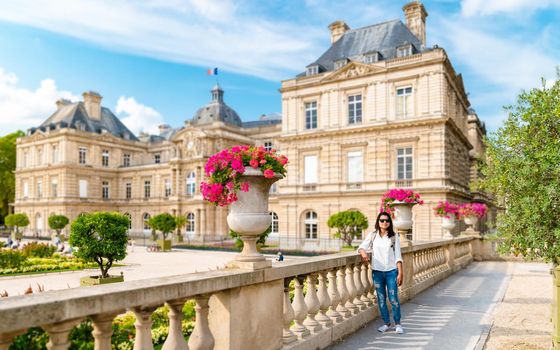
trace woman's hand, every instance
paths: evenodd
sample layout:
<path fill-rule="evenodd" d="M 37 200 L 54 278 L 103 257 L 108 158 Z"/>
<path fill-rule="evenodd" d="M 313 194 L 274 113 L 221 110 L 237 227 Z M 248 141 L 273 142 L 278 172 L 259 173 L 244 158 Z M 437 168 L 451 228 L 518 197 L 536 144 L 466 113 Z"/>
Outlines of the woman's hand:
<path fill-rule="evenodd" d="M 361 256 L 362 261 L 366 263 L 369 262 L 369 258 L 365 250 L 364 249 L 360 249 L 359 252 Z"/>
<path fill-rule="evenodd" d="M 397 277 L 397 285 L 400 286 L 402 285 L 403 279 L 403 274 L 400 269 L 399 269 Z"/>

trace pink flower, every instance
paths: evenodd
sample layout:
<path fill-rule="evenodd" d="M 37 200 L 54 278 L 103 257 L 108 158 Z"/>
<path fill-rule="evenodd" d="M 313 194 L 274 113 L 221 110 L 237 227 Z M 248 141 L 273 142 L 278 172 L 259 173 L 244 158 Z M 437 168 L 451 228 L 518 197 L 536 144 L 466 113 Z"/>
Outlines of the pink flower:
<path fill-rule="evenodd" d="M 258 168 L 259 167 L 259 163 L 258 160 L 254 159 L 251 159 L 249 163 L 250 166 L 254 168 Z"/>
<path fill-rule="evenodd" d="M 270 169 L 266 169 L 265 171 L 264 169 L 264 177 L 267 178 L 273 178 L 274 176 L 274 171 Z"/>
<path fill-rule="evenodd" d="M 240 186 L 240 190 L 244 192 L 248 192 L 249 188 L 249 183 L 247 182 L 242 182 Z"/>
<path fill-rule="evenodd" d="M 259 163 L 262 165 L 267 163 L 268 162 L 264 159 L 262 159 L 262 161 L 261 159 Z"/>

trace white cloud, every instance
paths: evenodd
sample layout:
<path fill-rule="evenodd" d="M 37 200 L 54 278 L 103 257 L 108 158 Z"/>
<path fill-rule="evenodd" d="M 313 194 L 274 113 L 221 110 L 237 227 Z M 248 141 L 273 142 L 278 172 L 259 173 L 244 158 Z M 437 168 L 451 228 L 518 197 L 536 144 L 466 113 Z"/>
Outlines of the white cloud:
<path fill-rule="evenodd" d="M 479 15 L 491 15 L 499 13 L 517 13 L 521 15 L 525 15 L 529 12 L 555 5 L 559 5 L 557 0 L 463 0 L 461 4 L 462 14 L 467 17 Z"/>
<path fill-rule="evenodd" d="M 31 127 L 37 126 L 49 117 L 56 109 L 55 103 L 60 97 L 76 101 L 79 97 L 70 92 L 58 89 L 55 80 L 51 79 L 45 79 L 40 82 L 39 87 L 34 90 L 29 90 L 24 88 L 18 87 L 18 78 L 16 74 L 6 71 L 0 66 L 0 134 L 6 134 L 19 129 L 25 130 Z"/>
<path fill-rule="evenodd" d="M 122 96 L 118 99 L 115 111 L 121 120 L 131 131 L 137 135 L 141 132 L 147 132 L 151 134 L 158 134 L 159 132 L 158 126 L 163 124 L 163 117 L 159 112 L 152 108 L 136 101 L 134 97 L 128 97 Z"/>

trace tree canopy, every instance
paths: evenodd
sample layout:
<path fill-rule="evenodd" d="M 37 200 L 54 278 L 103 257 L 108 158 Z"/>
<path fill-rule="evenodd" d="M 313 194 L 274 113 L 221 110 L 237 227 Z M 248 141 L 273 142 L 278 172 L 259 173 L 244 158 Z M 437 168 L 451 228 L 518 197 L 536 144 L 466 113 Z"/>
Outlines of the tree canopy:
<path fill-rule="evenodd" d="M 557 265 L 560 261 L 560 73 L 555 83 L 549 86 L 543 81 L 542 87 L 523 92 L 519 95 L 515 105 L 507 107 L 508 117 L 503 126 L 485 141 L 487 149 L 481 170 L 484 177 L 480 184 L 481 188 L 493 194 L 499 207 L 504 209 L 497 215 L 497 228 L 499 236 L 503 237 L 502 251 L 508 251 L 531 259 L 540 258 Z"/>
<path fill-rule="evenodd" d="M 48 221 L 49 227 L 57 232 L 57 235 L 60 235 L 61 231 L 68 225 L 69 221 L 69 220 L 66 216 L 62 215 L 53 215 L 48 218 Z"/>
<path fill-rule="evenodd" d="M 24 213 L 14 213 L 16 214 L 11 214 L 5 217 L 5 224 L 12 227 L 15 227 L 16 231 L 16 233 L 19 233 L 19 228 L 28 226 L 30 222 L 28 216 Z"/>
<path fill-rule="evenodd" d="M 80 215 L 71 225 L 70 244 L 78 248 L 74 255 L 84 260 L 96 262 L 99 266 L 102 278 L 108 277 L 108 271 L 114 261 L 123 260 L 126 256 L 126 249 L 128 240 L 127 233 L 129 225 L 129 218 L 125 215 L 114 212 L 98 212 Z"/>
<path fill-rule="evenodd" d="M 176 227 L 176 218 L 170 214 L 166 213 L 162 213 L 152 217 L 148 221 L 148 225 L 152 228 L 161 232 L 165 241 L 168 233 L 173 231 Z"/>
<path fill-rule="evenodd" d="M 0 137 L 0 187 L 3 191 L 0 191 L 0 222 L 3 222 L 5 217 L 9 212 L 8 204 L 14 202 L 15 198 L 15 178 L 14 171 L 16 167 L 16 139 L 25 135 L 21 130 L 13 133 Z"/>
<path fill-rule="evenodd" d="M 360 234 L 364 230 L 368 228 L 368 221 L 366 216 L 359 211 L 353 210 L 348 210 L 333 214 L 329 219 L 327 223 L 328 227 L 338 229 L 334 236 L 341 239 L 349 246 L 351 246 L 352 240 Z"/>

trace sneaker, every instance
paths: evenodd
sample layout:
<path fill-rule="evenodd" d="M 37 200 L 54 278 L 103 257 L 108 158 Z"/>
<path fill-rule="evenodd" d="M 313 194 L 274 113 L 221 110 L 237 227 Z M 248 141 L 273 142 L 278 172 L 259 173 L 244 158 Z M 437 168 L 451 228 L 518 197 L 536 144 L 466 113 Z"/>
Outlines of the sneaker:
<path fill-rule="evenodd" d="M 395 326 L 395 332 L 398 334 L 403 334 L 404 332 L 404 331 L 403 327 L 399 324 Z"/>
<path fill-rule="evenodd" d="M 381 326 L 377 328 L 377 330 L 382 333 L 388 332 L 387 331 L 391 328 L 387 325 L 385 324 Z"/>

